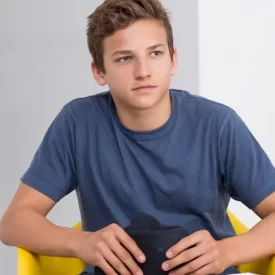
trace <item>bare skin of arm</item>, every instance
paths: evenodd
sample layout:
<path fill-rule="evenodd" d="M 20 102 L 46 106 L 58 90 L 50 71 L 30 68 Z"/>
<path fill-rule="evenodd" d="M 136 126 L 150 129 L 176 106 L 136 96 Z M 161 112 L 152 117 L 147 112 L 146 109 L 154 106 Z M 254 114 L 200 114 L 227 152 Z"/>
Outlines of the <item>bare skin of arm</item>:
<path fill-rule="evenodd" d="M 51 256 L 55 256 L 74 257 L 75 248 L 73 247 L 73 243 L 77 243 L 83 232 L 68 228 L 63 228 L 55 225 L 45 218 L 51 209 L 55 206 L 55 202 L 48 197 L 23 183 L 21 183 L 13 199 L 6 212 L 2 218 L 0 226 L 0 237 L 3 243 L 10 246 L 15 246 L 24 248 L 36 253 Z"/>
<path fill-rule="evenodd" d="M 36 253 L 49 256 L 70 257 L 78 258 L 89 264 L 98 266 L 105 271 L 106 274 L 143 274 L 133 258 L 134 257 L 140 262 L 145 262 L 145 256 L 135 243 L 119 225 L 112 224 L 96 232 L 85 232 L 75 229 L 58 226 L 49 221 L 46 217 L 49 212 L 54 206 L 55 202 L 43 194 L 30 187 L 23 183 L 21 183 L 10 205 L 1 220 L 0 227 L 0 238 L 3 243 L 9 246 L 14 246 L 23 248 Z"/>

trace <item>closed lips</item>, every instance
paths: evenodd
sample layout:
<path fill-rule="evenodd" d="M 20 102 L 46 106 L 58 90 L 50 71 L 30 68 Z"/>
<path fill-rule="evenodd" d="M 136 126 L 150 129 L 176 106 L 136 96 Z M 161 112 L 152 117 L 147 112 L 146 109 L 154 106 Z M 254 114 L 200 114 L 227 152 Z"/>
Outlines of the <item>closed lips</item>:
<path fill-rule="evenodd" d="M 145 89 L 151 88 L 155 88 L 157 86 L 147 85 L 145 86 L 140 86 L 136 88 L 132 89 L 134 90 Z"/>

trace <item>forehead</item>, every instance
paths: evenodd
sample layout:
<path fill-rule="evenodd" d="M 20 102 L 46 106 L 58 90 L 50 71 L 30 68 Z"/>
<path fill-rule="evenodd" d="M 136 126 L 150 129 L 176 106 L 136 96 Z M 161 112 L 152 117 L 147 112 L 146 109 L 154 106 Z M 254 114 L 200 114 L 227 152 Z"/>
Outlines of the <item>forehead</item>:
<path fill-rule="evenodd" d="M 117 31 L 112 35 L 104 39 L 104 53 L 108 55 L 117 50 L 121 49 L 126 50 L 130 50 L 134 51 L 143 50 L 153 45 L 158 44 L 162 44 L 167 45 L 167 38 L 164 26 L 163 27 L 162 23 L 156 20 L 140 20 L 131 25 L 125 29 Z"/>

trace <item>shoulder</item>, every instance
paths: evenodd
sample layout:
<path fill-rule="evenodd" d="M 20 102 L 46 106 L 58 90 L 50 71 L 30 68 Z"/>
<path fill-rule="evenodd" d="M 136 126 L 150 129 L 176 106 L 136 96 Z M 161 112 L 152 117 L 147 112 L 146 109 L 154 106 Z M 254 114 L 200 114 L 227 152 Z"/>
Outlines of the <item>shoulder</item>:
<path fill-rule="evenodd" d="M 85 97 L 79 98 L 74 99 L 64 105 L 63 110 L 65 112 L 73 118 L 77 120 L 90 117 L 90 116 L 97 117 L 101 114 L 107 113 L 103 111 L 106 111 L 109 107 L 109 105 L 110 93 L 107 91 L 102 93 L 97 93 L 97 94 Z"/>
<path fill-rule="evenodd" d="M 194 121 L 205 122 L 203 123 L 212 122 L 216 122 L 222 127 L 230 121 L 238 119 L 238 115 L 236 114 L 235 110 L 228 106 L 224 104 L 218 102 L 199 95 L 194 95 L 187 91 L 183 90 L 179 90 L 173 89 L 172 92 L 173 95 L 178 104 L 180 111 L 186 116 Z"/>
<path fill-rule="evenodd" d="M 198 112 L 213 112 L 221 114 L 225 114 L 230 113 L 235 110 L 230 107 L 224 104 L 218 102 L 199 95 L 192 94 L 188 91 L 182 90 L 173 89 L 172 92 L 175 96 L 176 100 L 179 101 L 180 105 L 181 105 L 189 110 L 192 109 L 196 110 Z"/>

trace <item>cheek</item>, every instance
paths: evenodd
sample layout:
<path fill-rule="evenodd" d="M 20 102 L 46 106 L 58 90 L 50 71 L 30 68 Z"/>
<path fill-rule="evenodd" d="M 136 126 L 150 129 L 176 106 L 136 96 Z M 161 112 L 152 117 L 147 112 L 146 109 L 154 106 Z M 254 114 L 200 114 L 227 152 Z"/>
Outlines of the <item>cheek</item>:
<path fill-rule="evenodd" d="M 171 82 L 172 74 L 171 76 L 172 69 L 171 71 L 171 66 L 170 66 L 166 64 L 160 68 L 160 66 L 157 70 L 157 73 L 155 74 L 158 80 L 159 85 L 165 89 L 170 87 Z"/>
<path fill-rule="evenodd" d="M 126 65 L 124 68 L 120 67 L 121 68 L 114 68 L 111 70 L 107 71 L 107 75 L 105 79 L 110 86 L 116 87 L 127 86 L 127 83 L 130 81 L 131 77 L 131 71 L 129 67 L 127 70 Z"/>
<path fill-rule="evenodd" d="M 109 74 L 106 80 L 107 83 L 109 87 L 112 91 L 112 93 L 118 97 L 124 96 L 126 92 L 127 91 L 131 88 L 133 84 L 132 77 L 129 73 L 130 72 L 121 72 L 121 70 L 116 72 L 112 74 Z"/>
<path fill-rule="evenodd" d="M 154 70 L 156 74 L 164 76 L 170 76 L 172 72 L 172 67 L 171 60 L 169 59 L 165 60 L 162 60 L 161 64 L 156 64 L 155 69 L 156 70 Z"/>
<path fill-rule="evenodd" d="M 132 75 L 133 69 L 131 65 L 132 64 L 125 64 L 123 65 L 114 67 L 113 69 L 112 67 L 112 76 L 113 78 L 127 80 L 128 77 Z"/>
<path fill-rule="evenodd" d="M 166 65 L 166 66 L 159 67 L 156 74 L 161 82 L 164 83 L 169 82 L 171 78 L 171 71 L 172 73 L 171 67 L 170 67 Z"/>

